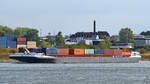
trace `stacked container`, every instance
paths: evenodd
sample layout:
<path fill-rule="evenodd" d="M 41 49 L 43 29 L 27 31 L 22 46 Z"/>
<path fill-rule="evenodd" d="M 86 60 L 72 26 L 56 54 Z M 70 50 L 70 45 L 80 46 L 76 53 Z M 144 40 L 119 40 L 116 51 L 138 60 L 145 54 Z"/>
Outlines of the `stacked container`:
<path fill-rule="evenodd" d="M 28 49 L 32 54 L 33 52 L 36 53 L 37 51 L 37 49 L 29 48 Z"/>
<path fill-rule="evenodd" d="M 113 49 L 104 49 L 104 54 L 107 55 L 112 55 L 113 57 L 114 51 Z"/>
<path fill-rule="evenodd" d="M 7 41 L 13 41 L 14 39 L 14 35 L 12 34 L 4 34 L 4 37 L 8 38 L 7 39 Z"/>
<path fill-rule="evenodd" d="M 85 54 L 94 54 L 94 49 L 85 49 Z"/>
<path fill-rule="evenodd" d="M 85 54 L 85 50 L 83 49 L 70 49 L 69 52 L 69 54 L 76 55 L 84 55 Z"/>
<path fill-rule="evenodd" d="M 16 48 L 17 46 L 17 45 L 16 41 L 9 41 L 8 39 L 7 43 L 7 47 L 10 48 Z"/>
<path fill-rule="evenodd" d="M 35 41 L 27 41 L 27 48 L 37 48 L 36 43 Z"/>
<path fill-rule="evenodd" d="M 43 52 L 47 54 L 48 55 L 50 55 L 55 54 L 53 55 L 57 54 L 57 48 L 43 48 L 42 51 Z"/>
<path fill-rule="evenodd" d="M 114 52 L 113 56 L 122 56 L 123 54 L 122 55 L 122 50 L 119 50 L 115 49 L 113 50 Z"/>
<path fill-rule="evenodd" d="M 27 44 L 26 46 L 27 42 L 26 38 L 20 37 L 18 38 L 17 39 L 17 48 L 26 48 L 27 46 Z"/>
<path fill-rule="evenodd" d="M 95 49 L 94 54 L 104 54 L 104 49 Z"/>
<path fill-rule="evenodd" d="M 123 51 L 122 54 L 124 56 L 131 56 L 131 52 Z"/>
<path fill-rule="evenodd" d="M 0 46 L 4 48 L 7 48 L 7 38 L 5 37 L 0 37 Z"/>
<path fill-rule="evenodd" d="M 18 38 L 17 39 L 17 44 L 20 45 L 26 45 L 27 43 L 27 42 L 26 38 L 20 37 Z"/>
<path fill-rule="evenodd" d="M 57 49 L 58 55 L 69 55 L 69 49 L 65 48 L 60 48 L 62 49 Z"/>

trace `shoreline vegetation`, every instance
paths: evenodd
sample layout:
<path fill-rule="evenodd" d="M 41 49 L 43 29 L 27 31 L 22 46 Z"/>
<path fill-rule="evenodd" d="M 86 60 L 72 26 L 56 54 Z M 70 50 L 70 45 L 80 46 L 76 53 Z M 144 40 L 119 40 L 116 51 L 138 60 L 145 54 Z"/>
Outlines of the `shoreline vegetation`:
<path fill-rule="evenodd" d="M 0 47 L 0 63 L 14 62 L 18 62 L 17 61 L 9 58 L 9 55 L 15 53 L 19 52 L 16 50 L 18 49 L 14 49 L 4 48 Z"/>

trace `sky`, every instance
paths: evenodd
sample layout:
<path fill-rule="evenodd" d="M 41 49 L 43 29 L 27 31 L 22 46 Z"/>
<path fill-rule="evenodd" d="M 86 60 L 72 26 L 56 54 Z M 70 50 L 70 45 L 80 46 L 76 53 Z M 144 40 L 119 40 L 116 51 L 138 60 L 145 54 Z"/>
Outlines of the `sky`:
<path fill-rule="evenodd" d="M 97 27 L 96 31 L 106 31 L 112 35 L 117 35 L 119 32 L 121 28 L 123 28 L 127 27 L 131 28 L 134 33 L 135 34 L 139 34 L 140 32 L 150 30 L 150 10 L 149 12 L 150 7 L 149 2 L 150 4 L 150 0 L 0 0 L 0 25 L 7 26 L 8 26 L 14 29 L 17 27 L 24 27 L 35 28 L 39 30 L 41 35 L 43 36 L 48 34 L 49 33 L 53 34 L 53 35 L 58 33 L 60 31 L 64 34 L 62 35 L 67 35 L 72 34 L 78 32 L 89 32 L 93 31 L 93 20 L 96 20 Z"/>

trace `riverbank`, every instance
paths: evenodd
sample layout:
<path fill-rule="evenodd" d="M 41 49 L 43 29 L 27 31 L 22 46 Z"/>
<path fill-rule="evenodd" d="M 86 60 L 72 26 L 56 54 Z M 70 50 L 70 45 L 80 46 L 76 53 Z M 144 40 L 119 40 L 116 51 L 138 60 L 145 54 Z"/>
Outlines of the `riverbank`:
<path fill-rule="evenodd" d="M 142 58 L 142 60 L 146 61 L 150 61 L 150 52 L 145 53 L 141 54 Z"/>
<path fill-rule="evenodd" d="M 19 62 L 17 60 L 9 59 L 0 59 L 0 63 L 12 63 Z"/>

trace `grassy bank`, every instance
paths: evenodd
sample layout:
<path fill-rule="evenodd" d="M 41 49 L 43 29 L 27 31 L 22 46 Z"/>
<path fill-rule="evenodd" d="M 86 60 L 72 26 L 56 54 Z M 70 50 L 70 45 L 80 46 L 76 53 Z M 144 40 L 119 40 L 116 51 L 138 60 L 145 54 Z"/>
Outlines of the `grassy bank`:
<path fill-rule="evenodd" d="M 12 53 L 17 53 L 17 49 L 11 49 L 1 48 L 0 46 L 0 60 L 9 60 L 9 55 Z"/>
<path fill-rule="evenodd" d="M 141 54 L 142 58 L 142 60 L 145 60 L 150 61 L 150 52 L 145 53 Z"/>

